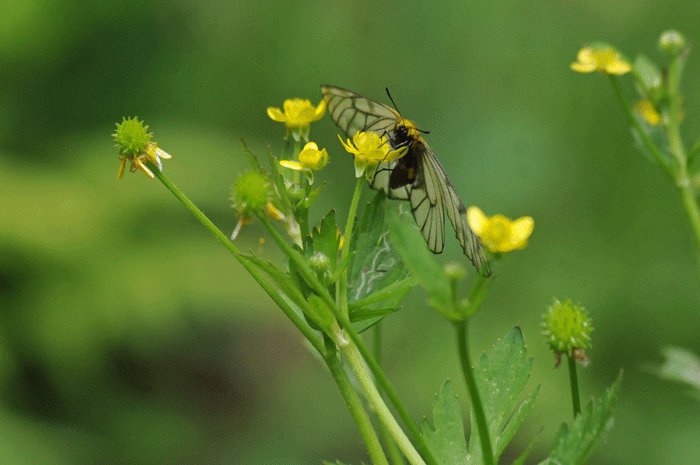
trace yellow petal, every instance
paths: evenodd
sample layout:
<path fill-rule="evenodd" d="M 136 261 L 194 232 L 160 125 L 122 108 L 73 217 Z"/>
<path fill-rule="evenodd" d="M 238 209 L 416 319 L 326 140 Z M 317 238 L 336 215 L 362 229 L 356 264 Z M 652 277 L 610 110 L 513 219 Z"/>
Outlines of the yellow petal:
<path fill-rule="evenodd" d="M 279 108 L 272 107 L 268 107 L 267 109 L 267 113 L 270 118 L 274 121 L 279 122 L 286 122 L 287 118 L 285 116 Z"/>
<path fill-rule="evenodd" d="M 475 206 L 470 206 L 467 212 L 467 217 L 469 225 L 476 235 L 480 235 L 483 231 L 486 224 L 488 220 L 486 216 L 482 210 Z"/>
<path fill-rule="evenodd" d="M 631 65 L 619 58 L 614 61 L 610 63 L 605 66 L 605 71 L 610 74 L 619 75 L 625 74 L 631 71 Z"/>
<path fill-rule="evenodd" d="M 303 169 L 302 165 L 299 162 L 286 160 L 280 160 L 279 162 L 281 166 L 291 169 L 299 171 L 302 171 Z"/>

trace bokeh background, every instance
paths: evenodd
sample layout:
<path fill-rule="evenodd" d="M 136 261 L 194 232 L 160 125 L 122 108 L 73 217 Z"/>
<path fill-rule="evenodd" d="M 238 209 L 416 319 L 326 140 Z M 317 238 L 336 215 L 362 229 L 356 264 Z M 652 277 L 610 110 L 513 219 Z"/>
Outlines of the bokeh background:
<path fill-rule="evenodd" d="M 329 375 L 302 342 L 300 335 L 238 264 L 162 186 L 138 173 L 116 180 L 119 161 L 110 136 L 124 115 L 145 118 L 161 147 L 173 155 L 164 171 L 222 230 L 230 232 L 237 221 L 228 201 L 230 185 L 246 167 L 240 136 L 260 155 L 282 149 L 284 128 L 268 119 L 265 110 L 295 96 L 320 102 L 320 83 L 348 88 L 383 102 L 387 86 L 403 114 L 431 132 L 426 137 L 467 204 L 512 217 L 533 215 L 537 226 L 527 249 L 510 254 L 497 268 L 491 296 L 472 324 L 472 350 L 478 355 L 519 323 L 535 361 L 530 388 L 544 382 L 538 402 L 511 449 L 511 458 L 539 433 L 530 464 L 546 456 L 558 425 L 572 416 L 565 369 L 556 370 L 539 334 L 539 319 L 554 296 L 580 302 L 590 311 L 596 328 L 590 366 L 580 373 L 583 397 L 599 396 L 623 368 L 625 375 L 611 432 L 590 463 L 678 464 L 700 462 L 700 406 L 682 386 L 657 379 L 646 367 L 661 361 L 660 348 L 674 344 L 700 353 L 699 280 L 689 228 L 676 192 L 661 170 L 636 152 L 627 123 L 605 75 L 580 75 L 568 69 L 580 46 L 603 39 L 633 57 L 640 51 L 659 61 L 657 38 L 665 29 L 676 28 L 697 44 L 700 3 L 684 0 L 571 0 L 414 2 L 150 1 L 92 2 L 52 1 L 2 3 L 0 22 L 0 464 L 318 464 L 323 459 L 360 463 L 369 459 Z M 386 371 L 417 422 L 431 411 L 434 394 L 446 378 L 452 378 L 466 415 L 467 404 L 450 326 L 425 305 L 426 297 L 418 288 L 409 294 L 402 311 L 384 320 Z M 354 182 L 351 158 L 340 148 L 333 123 L 327 117 L 312 127 L 312 138 L 330 151 L 330 164 L 318 177 L 330 183 L 315 212 L 318 218 L 334 206 L 344 218 Z M 692 49 L 683 83 L 686 139 L 690 144 L 698 132 L 700 55 Z M 239 237 L 240 247 L 280 261 L 272 245 L 259 246 L 262 228 L 253 224 Z M 450 232 L 441 262 L 465 260 Z M 633 99 L 632 79 L 622 78 L 624 93 Z"/>

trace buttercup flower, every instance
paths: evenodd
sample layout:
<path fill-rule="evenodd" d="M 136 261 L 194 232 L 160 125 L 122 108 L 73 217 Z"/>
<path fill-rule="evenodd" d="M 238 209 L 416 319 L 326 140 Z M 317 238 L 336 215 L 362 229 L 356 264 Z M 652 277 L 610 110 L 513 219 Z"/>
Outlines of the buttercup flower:
<path fill-rule="evenodd" d="M 472 206 L 467 210 L 467 217 L 469 225 L 474 232 L 479 238 L 483 245 L 487 247 L 492 253 L 505 252 L 522 249 L 527 245 L 528 239 L 532 233 L 534 228 L 534 219 L 528 216 L 513 221 L 500 214 L 495 215 L 492 217 L 487 217 L 478 207 Z"/>
<path fill-rule="evenodd" d="M 290 132 L 296 141 L 300 141 L 303 138 L 308 141 L 308 136 L 310 123 L 319 120 L 325 112 L 326 106 L 325 99 L 319 103 L 318 107 L 314 107 L 309 100 L 299 99 L 286 99 L 283 105 L 284 111 L 274 107 L 268 107 L 267 110 L 268 115 L 272 120 L 285 123 L 289 134 Z"/>
<path fill-rule="evenodd" d="M 345 149 L 350 153 L 354 154 L 355 158 L 354 163 L 357 179 L 364 174 L 370 176 L 380 161 L 387 162 L 394 161 L 403 156 L 407 151 L 409 147 L 403 147 L 400 149 L 391 151 L 388 143 L 385 137 L 380 137 L 376 132 L 358 132 L 352 137 L 352 142 L 348 139 L 347 144 L 338 136 Z"/>
<path fill-rule="evenodd" d="M 299 155 L 299 161 L 280 160 L 280 165 L 298 171 L 311 170 L 319 170 L 326 166 L 328 159 L 327 149 L 319 150 L 317 144 L 313 142 L 308 142 Z"/>
<path fill-rule="evenodd" d="M 630 64 L 623 60 L 618 52 L 609 46 L 599 46 L 595 47 L 585 47 L 580 50 L 577 55 L 577 62 L 570 64 L 571 69 L 577 72 L 586 73 L 597 71 L 609 74 L 620 75 L 630 72 L 632 68 Z"/>
<path fill-rule="evenodd" d="M 633 107 L 633 111 L 645 120 L 649 125 L 655 126 L 659 124 L 660 120 L 660 115 L 656 110 L 653 104 L 650 100 L 647 99 L 636 102 Z"/>

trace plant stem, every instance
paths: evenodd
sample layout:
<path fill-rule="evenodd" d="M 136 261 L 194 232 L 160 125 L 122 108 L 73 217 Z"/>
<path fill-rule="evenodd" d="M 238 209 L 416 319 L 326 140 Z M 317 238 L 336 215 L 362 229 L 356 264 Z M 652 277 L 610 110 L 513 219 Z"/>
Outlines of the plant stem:
<path fill-rule="evenodd" d="M 570 381 L 572 398 L 573 409 L 574 417 L 575 419 L 580 413 L 580 398 L 576 366 L 576 361 L 573 356 L 568 356 L 568 364 Z"/>
<path fill-rule="evenodd" d="M 387 428 L 383 422 L 379 422 L 379 430 L 386 447 L 390 459 L 393 465 L 404 465 L 405 463 L 404 459 L 396 443 L 392 438 Z M 374 357 L 378 364 L 381 364 L 382 354 L 382 323 L 381 321 L 372 326 Z M 381 384 L 377 387 L 379 392 L 384 398 L 384 393 Z"/>
<path fill-rule="evenodd" d="M 485 414 L 478 390 L 472 367 L 469 360 L 468 343 L 468 319 L 463 320 L 455 323 L 457 331 L 457 342 L 459 349 L 460 360 L 464 377 L 470 394 L 473 411 L 479 435 L 483 457 L 484 465 L 494 465 L 494 457 Z"/>
<path fill-rule="evenodd" d="M 350 381 L 347 374 L 343 368 L 337 355 L 337 347 L 327 336 L 325 339 L 325 352 L 324 359 L 344 399 L 350 413 L 353 418 L 367 449 L 369 455 L 373 464 L 378 465 L 388 465 L 387 459 L 382 449 L 380 441 L 375 432 L 369 417 L 363 406 L 362 402 Z"/>
<path fill-rule="evenodd" d="M 187 209 L 228 249 L 273 300 L 320 354 L 324 354 L 324 345 L 321 339 L 310 327 L 289 305 L 282 297 L 278 291 L 270 284 L 253 264 L 241 258 L 239 249 L 230 241 L 228 237 L 215 226 L 204 213 L 200 210 L 173 184 L 158 170 L 153 169 L 154 174 L 173 195 L 184 204 Z"/>
<path fill-rule="evenodd" d="M 387 428 L 392 437 L 405 456 L 412 465 L 425 465 L 425 463 L 408 438 L 404 433 L 398 424 L 382 399 L 373 381 L 369 370 L 362 356 L 354 343 L 350 342 L 343 345 L 336 341 L 347 358 L 355 373 L 362 387 L 368 402 L 372 405 L 377 415 Z"/>
<path fill-rule="evenodd" d="M 669 150 L 676 161 L 678 169 L 675 181 L 678 189 L 695 238 L 696 259 L 700 268 L 700 216 L 695 192 L 688 174 L 687 156 L 680 132 L 681 107 L 680 86 L 680 78 L 682 62 L 681 56 L 675 56 L 669 64 L 668 81 L 669 106 L 668 111 L 668 124 L 667 131 L 669 143 Z"/>
<path fill-rule="evenodd" d="M 342 327 L 347 333 L 359 352 L 366 362 L 378 383 L 382 385 L 395 408 L 408 429 L 412 439 L 429 465 L 438 465 L 436 461 L 410 416 L 403 406 L 391 385 L 369 350 L 352 326 L 347 314 L 343 313 L 332 298 L 326 287 L 322 284 L 301 253 L 291 247 L 265 216 L 260 215 L 259 219 L 266 227 L 284 254 L 289 257 L 290 261 L 297 269 L 308 284 L 326 304 Z"/>

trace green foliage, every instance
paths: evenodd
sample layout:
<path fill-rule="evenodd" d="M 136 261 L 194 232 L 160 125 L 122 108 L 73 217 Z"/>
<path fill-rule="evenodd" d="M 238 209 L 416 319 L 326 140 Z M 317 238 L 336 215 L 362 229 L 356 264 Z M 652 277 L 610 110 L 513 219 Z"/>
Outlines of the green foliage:
<path fill-rule="evenodd" d="M 597 400 L 592 399 L 575 419 L 569 427 L 566 423 L 561 425 L 556 437 L 554 447 L 548 459 L 541 464 L 565 464 L 578 465 L 583 464 L 590 455 L 598 441 L 612 426 L 611 418 L 613 406 L 616 400 L 616 395 L 622 380 L 622 371 L 603 397 Z"/>
<path fill-rule="evenodd" d="M 433 419 L 434 429 L 424 418 L 422 431 L 427 444 L 440 464 L 444 465 L 453 464 L 464 464 L 471 463 L 468 456 L 462 417 L 459 404 L 453 390 L 450 380 L 446 380 L 441 387 L 435 399 L 433 410 Z"/>
<path fill-rule="evenodd" d="M 507 335 L 505 339 L 496 343 L 490 355 L 482 354 L 475 368 L 475 374 L 488 424 L 489 434 L 496 460 L 503 452 L 532 408 L 535 400 L 541 388 L 541 383 L 536 389 L 526 396 L 525 400 L 518 406 L 518 400 L 530 375 L 533 361 L 532 357 L 527 358 L 523 335 L 520 328 L 516 326 Z M 469 452 L 473 463 L 481 463 L 482 453 L 477 429 L 473 427 L 469 445 Z M 472 412 L 471 419 L 473 425 L 475 420 Z"/>
<path fill-rule="evenodd" d="M 413 279 L 428 293 L 430 305 L 447 317 L 454 320 L 460 320 L 460 315 L 455 312 L 452 297 L 452 293 L 449 280 L 431 252 L 425 246 L 425 241 L 418 230 L 411 215 L 407 213 L 398 214 L 395 209 L 387 209 L 392 246 L 396 251 L 412 274 Z"/>
<path fill-rule="evenodd" d="M 476 368 L 477 383 L 488 422 L 490 438 L 494 447 L 495 461 L 500 456 L 532 408 L 542 385 L 540 385 L 517 407 L 517 402 L 529 377 L 533 359 L 527 358 L 522 333 L 516 326 L 505 338 L 494 346 L 490 356 L 482 355 Z M 449 380 L 444 383 L 436 397 L 433 413 L 434 429 L 425 420 L 423 424 L 423 433 L 429 446 L 440 463 L 446 465 L 455 463 L 466 464 L 482 464 L 482 453 L 473 413 L 471 417 L 472 431 L 467 449 L 459 406 Z"/>
<path fill-rule="evenodd" d="M 398 305 L 412 287 L 414 281 L 408 277 L 408 272 L 395 248 L 389 243 L 386 219 L 386 212 L 391 209 L 387 207 L 386 198 L 382 192 L 378 192 L 366 207 L 354 233 L 350 249 L 354 252 L 348 266 L 348 298 L 351 321 L 356 322 L 356 330 L 363 331 L 377 322 L 386 315 L 398 310 Z"/>

